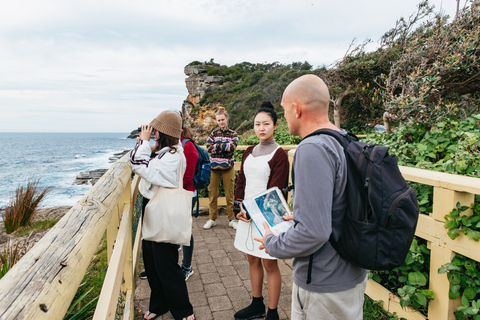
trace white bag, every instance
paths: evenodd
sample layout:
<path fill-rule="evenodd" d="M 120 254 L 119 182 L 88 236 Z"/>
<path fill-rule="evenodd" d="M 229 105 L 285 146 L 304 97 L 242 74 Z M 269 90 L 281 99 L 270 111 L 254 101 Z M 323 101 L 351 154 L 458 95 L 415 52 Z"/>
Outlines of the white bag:
<path fill-rule="evenodd" d="M 165 242 L 182 245 L 190 245 L 192 225 L 192 200 L 193 192 L 183 189 L 183 160 L 180 170 L 180 179 L 178 184 L 178 188 L 170 188 L 159 186 L 154 195 L 146 205 L 142 230 L 142 239 L 157 242 Z"/>

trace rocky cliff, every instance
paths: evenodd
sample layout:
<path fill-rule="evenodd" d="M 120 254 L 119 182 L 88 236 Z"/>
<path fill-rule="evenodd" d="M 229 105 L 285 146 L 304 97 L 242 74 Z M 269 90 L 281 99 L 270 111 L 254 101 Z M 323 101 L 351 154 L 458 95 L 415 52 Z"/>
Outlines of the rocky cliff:
<path fill-rule="evenodd" d="M 218 64 L 211 62 L 198 63 L 197 64 L 193 63 L 186 66 L 185 65 L 184 72 L 188 77 L 185 81 L 189 95 L 182 105 L 182 112 L 186 125 L 190 127 L 194 136 L 195 142 L 204 143 L 210 133 L 217 125 L 215 117 L 215 113 L 221 105 L 219 104 L 208 104 L 200 107 L 200 100 L 204 97 L 207 90 L 211 89 L 215 89 L 221 86 L 221 81 L 223 77 L 219 76 L 209 76 L 207 73 L 207 65 L 212 66 L 219 66 Z"/>

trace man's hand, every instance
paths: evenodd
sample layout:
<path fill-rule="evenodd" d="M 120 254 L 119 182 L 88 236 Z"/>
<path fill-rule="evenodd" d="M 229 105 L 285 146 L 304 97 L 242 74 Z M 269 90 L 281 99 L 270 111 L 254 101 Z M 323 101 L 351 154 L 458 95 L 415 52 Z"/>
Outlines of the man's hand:
<path fill-rule="evenodd" d="M 283 219 L 287 221 L 293 220 L 293 212 L 289 215 L 285 215 L 284 214 Z"/>
<path fill-rule="evenodd" d="M 258 237 L 255 237 L 254 240 L 260 242 L 261 244 L 259 247 L 260 251 L 261 250 L 265 249 L 265 252 L 268 253 L 265 247 L 265 241 L 266 237 L 270 234 L 273 234 L 268 223 L 267 222 L 263 222 L 263 225 L 265 229 L 265 233 L 263 237 L 262 238 Z"/>

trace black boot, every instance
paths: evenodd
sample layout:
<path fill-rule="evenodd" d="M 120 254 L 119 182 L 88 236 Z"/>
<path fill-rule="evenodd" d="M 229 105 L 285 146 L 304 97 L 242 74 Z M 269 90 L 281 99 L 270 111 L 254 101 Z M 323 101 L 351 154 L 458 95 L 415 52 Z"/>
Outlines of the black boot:
<path fill-rule="evenodd" d="M 265 306 L 263 301 L 263 297 L 253 297 L 252 303 L 247 307 L 237 312 L 234 316 L 236 320 L 247 320 L 266 317 L 265 316 Z"/>
<path fill-rule="evenodd" d="M 277 308 L 273 309 L 268 308 L 267 316 L 266 316 L 265 320 L 279 320 L 279 316 L 277 310 Z"/>

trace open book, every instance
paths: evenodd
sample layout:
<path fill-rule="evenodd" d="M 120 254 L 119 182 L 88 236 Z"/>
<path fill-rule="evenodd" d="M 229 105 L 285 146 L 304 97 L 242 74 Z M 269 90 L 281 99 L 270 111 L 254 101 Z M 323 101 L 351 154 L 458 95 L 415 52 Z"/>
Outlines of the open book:
<path fill-rule="evenodd" d="M 283 219 L 283 216 L 292 214 L 279 188 L 277 187 L 273 187 L 253 197 L 243 200 L 243 206 L 248 213 L 261 235 L 264 236 L 265 229 L 262 223 L 266 221 L 269 225 L 274 235 L 278 236 L 282 232 L 284 232 L 295 223 L 291 220 L 287 221 Z"/>

